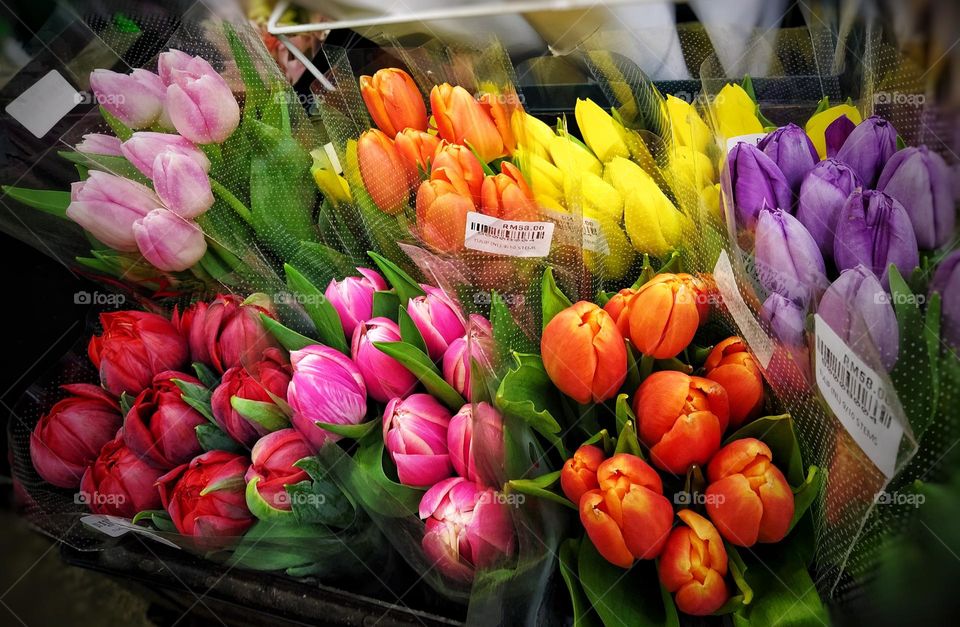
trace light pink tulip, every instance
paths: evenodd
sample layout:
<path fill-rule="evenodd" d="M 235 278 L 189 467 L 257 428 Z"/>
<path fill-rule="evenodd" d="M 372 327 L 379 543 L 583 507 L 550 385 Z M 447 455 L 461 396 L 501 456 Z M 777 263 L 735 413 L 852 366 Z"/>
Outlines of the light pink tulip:
<path fill-rule="evenodd" d="M 167 208 L 182 217 L 188 219 L 195 218 L 207 211 L 215 203 L 209 178 L 201 165 L 192 158 L 173 151 L 164 151 L 157 156 L 153 166 L 153 182 L 156 193 Z"/>
<path fill-rule="evenodd" d="M 204 234 L 194 222 L 185 219 L 166 209 L 159 208 L 134 223 L 133 228 L 135 238 L 138 248 L 145 259 L 158 269 L 165 271 L 185 271 L 197 263 L 206 252 L 207 247 Z"/>
<path fill-rule="evenodd" d="M 374 291 L 383 291 L 389 289 L 381 274 L 366 268 L 356 268 L 362 276 L 356 277 L 348 277 L 340 281 L 332 280 L 325 290 L 325 297 L 338 312 L 346 337 L 351 338 L 358 324 L 367 320 L 372 316 L 373 296 Z"/>
<path fill-rule="evenodd" d="M 175 75 L 182 73 L 191 75 L 216 74 L 214 68 L 202 57 L 192 55 L 176 49 L 171 49 L 168 51 L 160 54 L 158 58 L 158 74 L 162 82 L 166 86 L 173 84 Z"/>
<path fill-rule="evenodd" d="M 450 412 L 429 394 L 414 394 L 406 398 L 395 398 L 386 405 L 383 418 L 383 433 L 384 445 L 397 467 L 400 484 L 419 487 L 429 486 L 449 476 L 452 470 L 447 448 L 447 432 L 450 420 Z"/>
<path fill-rule="evenodd" d="M 492 330 L 489 322 L 485 317 L 475 314 L 471 314 L 469 323 L 470 329 L 466 335 L 452 341 L 443 355 L 442 366 L 443 375 L 446 382 L 469 401 L 472 397 L 471 380 L 472 361 L 476 361 L 481 367 L 486 366 L 492 354 Z"/>
<path fill-rule="evenodd" d="M 240 118 L 239 106 L 229 86 L 220 74 L 215 71 L 210 64 L 200 57 L 191 57 L 179 51 L 172 51 L 161 55 L 159 65 L 162 82 L 167 85 L 166 100 L 166 110 L 173 125 L 179 133 L 198 144 L 222 143 L 238 128 Z"/>
<path fill-rule="evenodd" d="M 386 402 L 394 398 L 406 396 L 417 386 L 417 379 L 409 370 L 374 346 L 373 342 L 395 342 L 401 340 L 400 331 L 397 323 L 387 318 L 377 317 L 361 323 L 354 330 L 351 346 L 351 356 L 362 374 L 370 396 L 380 402 Z"/>
<path fill-rule="evenodd" d="M 96 133 L 89 133 L 82 136 L 81 141 L 74 147 L 77 152 L 88 154 L 110 156 L 122 156 L 121 147 L 121 140 L 117 137 L 111 135 Z"/>
<path fill-rule="evenodd" d="M 294 413 L 292 424 L 317 451 L 328 441 L 336 441 L 340 437 L 316 426 L 315 422 L 321 422 L 347 425 L 358 424 L 365 419 L 367 407 L 366 397 L 367 393 L 363 378 L 356 366 L 347 356 L 332 348 L 319 345 L 312 345 L 291 353 L 290 357 L 293 368 L 293 376 L 287 391 L 287 401 Z"/>
<path fill-rule="evenodd" d="M 454 303 L 442 290 L 431 286 L 422 285 L 426 295 L 413 298 L 408 302 L 407 309 L 411 319 L 422 335 L 431 358 L 436 361 L 442 358 L 450 343 L 465 334 L 466 330 Z"/>
<path fill-rule="evenodd" d="M 136 69 L 128 75 L 104 69 L 95 69 L 90 76 L 90 84 L 99 105 L 125 125 L 133 129 L 147 128 L 157 122 L 163 113 L 166 89 L 159 77 L 155 74 L 143 69 Z"/>
<path fill-rule="evenodd" d="M 457 474 L 472 481 L 491 486 L 500 484 L 500 477 L 504 454 L 503 431 L 503 419 L 499 412 L 487 402 L 480 402 L 474 406 L 465 404 L 451 420 L 447 438 L 447 443 L 452 465 Z"/>
<path fill-rule="evenodd" d="M 284 486 L 292 485 L 309 478 L 307 472 L 293 465 L 298 461 L 311 455 L 308 443 L 298 431 L 292 428 L 287 428 L 270 433 L 259 439 L 254 445 L 251 452 L 251 467 L 246 471 L 245 480 L 248 484 L 253 478 L 260 478 L 256 488 L 262 498 L 270 505 L 278 509 L 291 510 L 290 498 Z"/>
<path fill-rule="evenodd" d="M 160 199 L 147 187 L 125 178 L 97 170 L 90 170 L 86 180 L 73 183 L 71 187 L 71 202 L 66 211 L 66 215 L 107 246 L 119 251 L 132 252 L 138 250 L 133 228 L 134 224 L 152 211 L 162 206 Z"/>
<path fill-rule="evenodd" d="M 154 165 L 159 155 L 165 152 L 174 152 L 191 158 L 200 166 L 205 173 L 209 171 L 210 163 L 205 154 L 191 142 L 180 135 L 169 133 L 147 132 L 136 132 L 121 145 L 122 154 L 142 173 L 149 179 L 154 179 Z"/>

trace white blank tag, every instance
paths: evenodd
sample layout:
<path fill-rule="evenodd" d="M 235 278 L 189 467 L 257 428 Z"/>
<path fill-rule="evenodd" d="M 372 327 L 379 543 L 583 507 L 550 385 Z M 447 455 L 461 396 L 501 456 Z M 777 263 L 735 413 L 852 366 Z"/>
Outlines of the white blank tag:
<path fill-rule="evenodd" d="M 81 96 L 65 78 L 56 70 L 52 70 L 6 106 L 5 111 L 38 138 L 42 138 L 68 113 L 81 101 Z"/>

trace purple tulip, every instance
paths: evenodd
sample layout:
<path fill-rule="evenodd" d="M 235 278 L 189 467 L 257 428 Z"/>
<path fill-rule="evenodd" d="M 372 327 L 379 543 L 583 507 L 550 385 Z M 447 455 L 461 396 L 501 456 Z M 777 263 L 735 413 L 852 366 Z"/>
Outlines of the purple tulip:
<path fill-rule="evenodd" d="M 824 294 L 816 311 L 855 353 L 870 361 L 870 355 L 879 355 L 880 362 L 887 371 L 891 370 L 897 361 L 899 346 L 899 332 L 896 318 L 889 296 L 872 271 L 863 265 L 844 270 Z"/>
<path fill-rule="evenodd" d="M 325 290 L 325 297 L 338 313 L 345 333 L 348 338 L 353 336 L 354 331 L 358 324 L 367 320 L 372 316 L 374 291 L 387 291 L 388 287 L 381 274 L 366 268 L 356 268 L 362 276 L 356 277 L 348 277 L 339 282 L 333 279 Z"/>
<path fill-rule="evenodd" d="M 137 251 L 137 243 L 134 233 L 134 224 L 152 211 L 162 206 L 160 199 L 146 186 L 122 177 L 97 170 L 90 170 L 86 180 L 73 183 L 71 187 L 71 201 L 66 211 L 67 216 L 110 248 L 125 252 Z"/>
<path fill-rule="evenodd" d="M 122 155 L 150 180 L 154 178 L 154 165 L 158 156 L 165 152 L 172 152 L 189 157 L 195 161 L 205 173 L 209 171 L 210 163 L 205 154 L 191 142 L 180 135 L 168 133 L 146 132 L 136 132 L 121 145 Z"/>
<path fill-rule="evenodd" d="M 761 318 L 767 322 L 779 342 L 789 347 L 800 347 L 805 345 L 805 311 L 801 306 L 780 294 L 774 292 L 769 295 L 763 304 L 760 313 Z"/>
<path fill-rule="evenodd" d="M 495 486 L 500 484 L 501 468 L 504 456 L 503 419 L 499 412 L 486 402 L 480 402 L 475 407 L 469 404 L 463 406 L 451 419 L 447 439 L 447 445 L 453 467 L 457 474 L 472 481 L 486 485 Z"/>
<path fill-rule="evenodd" d="M 158 269 L 165 271 L 185 271 L 195 265 L 205 255 L 207 247 L 205 237 L 196 223 L 185 219 L 164 208 L 157 208 L 133 224 L 133 231 L 137 246 L 145 259 Z"/>
<path fill-rule="evenodd" d="M 336 441 L 341 437 L 317 427 L 316 422 L 350 425 L 362 422 L 366 416 L 367 406 L 367 391 L 361 374 L 354 363 L 346 356 L 335 349 L 319 345 L 312 345 L 290 353 L 293 376 L 287 392 L 287 401 L 293 411 L 292 424 L 317 451 L 329 440 Z"/>
<path fill-rule="evenodd" d="M 865 187 L 873 188 L 884 166 L 897 150 L 897 131 L 891 123 L 884 119 L 873 115 L 856 126 L 846 139 L 836 155 L 837 159 L 847 164 L 857 173 Z"/>
<path fill-rule="evenodd" d="M 163 151 L 156 158 L 153 165 L 153 182 L 156 193 L 169 210 L 186 219 L 195 218 L 207 211 L 215 203 L 209 178 L 201 165 L 191 157 L 174 151 Z"/>
<path fill-rule="evenodd" d="M 394 398 L 386 406 L 383 417 L 383 435 L 384 445 L 397 467 L 400 484 L 417 487 L 428 487 L 450 476 L 452 472 L 451 462 L 447 447 L 447 435 L 451 417 L 450 412 L 439 402 L 428 394 L 414 394 L 405 398 Z"/>
<path fill-rule="evenodd" d="M 129 74 L 123 74 L 104 69 L 96 69 L 90 75 L 90 85 L 99 104 L 112 115 L 125 125 L 133 129 L 148 128 L 159 120 L 163 112 L 166 89 L 159 76 L 144 69 L 135 69 Z"/>
<path fill-rule="evenodd" d="M 828 125 L 825 131 L 825 140 L 826 154 L 829 159 L 835 157 L 847 138 L 857 125 L 845 115 L 841 115 Z"/>
<path fill-rule="evenodd" d="M 896 199 L 905 207 L 909 207 L 909 214 L 920 249 L 932 250 L 944 245 L 953 237 L 956 221 L 956 213 L 949 167 L 940 155 L 923 146 L 906 148 L 895 153 L 885 165 L 878 181 L 877 189 Z"/>
<path fill-rule="evenodd" d="M 239 106 L 229 86 L 221 75 L 214 70 L 210 64 L 200 57 L 190 57 L 178 50 L 160 54 L 159 67 L 163 83 L 167 85 L 166 98 L 167 111 L 173 125 L 180 134 L 198 144 L 222 143 L 237 129 L 240 119 Z"/>
<path fill-rule="evenodd" d="M 768 292 L 775 292 L 805 306 L 828 284 L 824 261 L 814 239 L 800 222 L 787 212 L 777 209 L 763 209 L 760 214 L 757 222 L 755 240 L 755 257 L 758 279 Z"/>
<path fill-rule="evenodd" d="M 960 352 L 960 251 L 955 251 L 939 263 L 930 284 L 930 293 L 937 292 L 941 297 L 941 337 Z"/>
<path fill-rule="evenodd" d="M 400 331 L 397 323 L 387 318 L 377 317 L 358 324 L 354 331 L 351 344 L 351 355 L 362 375 L 369 395 L 377 401 L 385 403 L 397 397 L 405 397 L 417 386 L 417 379 L 409 370 L 374 346 L 374 342 L 396 342 L 401 340 Z"/>
<path fill-rule="evenodd" d="M 121 147 L 121 140 L 115 136 L 97 133 L 89 133 L 82 136 L 82 140 L 74 147 L 76 151 L 85 154 L 112 156 L 122 156 Z"/>
<path fill-rule="evenodd" d="M 843 206 L 850 194 L 861 185 L 859 178 L 849 166 L 834 159 L 827 159 L 817 164 L 804 179 L 800 189 L 797 218 L 807 229 L 816 242 L 825 259 L 832 259 L 836 225 Z"/>
<path fill-rule="evenodd" d="M 464 335 L 466 330 L 454 303 L 441 289 L 425 285 L 421 285 L 426 294 L 409 300 L 407 307 L 408 313 L 424 339 L 430 357 L 435 361 L 442 359 L 451 342 Z"/>
<path fill-rule="evenodd" d="M 791 189 L 795 194 L 799 192 L 801 183 L 806 175 L 820 159 L 816 150 L 805 131 L 797 125 L 791 123 L 770 133 L 758 143 L 757 147 L 773 160 L 782 172 Z"/>
<path fill-rule="evenodd" d="M 727 166 L 729 173 L 737 226 L 742 229 L 754 230 L 759 212 L 764 208 L 779 208 L 790 212 L 792 204 L 790 186 L 776 163 L 756 146 L 747 142 L 740 142 L 727 155 Z"/>
<path fill-rule="evenodd" d="M 471 400 L 472 395 L 471 382 L 472 361 L 477 361 L 481 366 L 486 364 L 492 352 L 492 329 L 489 321 L 482 316 L 474 314 L 470 316 L 470 331 L 464 336 L 452 341 L 443 355 L 442 364 L 442 370 L 445 381 L 467 400 Z"/>
<path fill-rule="evenodd" d="M 834 247 L 834 257 L 838 270 L 845 270 L 863 263 L 879 277 L 884 287 L 889 287 L 888 270 L 890 264 L 895 264 L 903 276 L 908 276 L 919 263 L 918 245 L 909 216 L 901 203 L 883 192 L 869 190 L 852 192 L 843 208 L 837 225 Z"/>

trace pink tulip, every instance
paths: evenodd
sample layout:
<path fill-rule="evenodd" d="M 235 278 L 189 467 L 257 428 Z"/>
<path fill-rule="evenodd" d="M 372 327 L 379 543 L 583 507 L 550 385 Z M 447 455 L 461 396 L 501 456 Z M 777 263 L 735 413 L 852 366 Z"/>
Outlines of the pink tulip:
<path fill-rule="evenodd" d="M 472 362 L 476 361 L 481 367 L 487 365 L 492 352 L 492 329 L 488 320 L 484 317 L 473 313 L 470 317 L 470 331 L 464 336 L 452 341 L 443 355 L 442 366 L 443 375 L 446 382 L 469 401 L 472 397 L 471 378 Z"/>
<path fill-rule="evenodd" d="M 96 69 L 90 75 L 90 85 L 96 96 L 97 103 L 125 125 L 133 129 L 146 128 L 157 122 L 163 113 L 166 88 L 156 74 L 143 69 L 135 69 L 129 74 L 123 74 L 104 69 Z"/>
<path fill-rule="evenodd" d="M 466 330 L 454 303 L 442 290 L 431 286 L 422 285 L 426 295 L 413 298 L 408 302 L 407 309 L 411 319 L 422 335 L 431 358 L 436 361 L 442 358 L 450 343 L 465 334 Z"/>
<path fill-rule="evenodd" d="M 132 225 L 152 211 L 162 206 L 160 199 L 146 186 L 122 177 L 97 170 L 90 170 L 87 180 L 72 183 L 71 189 L 71 201 L 66 210 L 66 215 L 100 241 L 114 250 L 132 252 L 138 249 Z"/>
<path fill-rule="evenodd" d="M 164 271 L 185 271 L 197 263 L 205 255 L 207 247 L 205 237 L 196 223 L 185 219 L 166 209 L 161 208 L 154 210 L 133 224 L 134 238 L 143 257 L 155 267 Z"/>
<path fill-rule="evenodd" d="M 297 430 L 290 428 L 269 433 L 258 440 L 251 451 L 251 465 L 244 476 L 247 484 L 255 478 L 259 479 L 256 488 L 261 497 L 275 509 L 291 510 L 290 498 L 284 487 L 309 479 L 307 472 L 294 466 L 296 462 L 312 455 L 308 444 Z"/>
<path fill-rule="evenodd" d="M 195 161 L 206 174 L 210 168 L 210 163 L 205 154 L 190 141 L 179 135 L 170 133 L 148 132 L 137 132 L 121 144 L 121 151 L 124 157 L 149 179 L 154 179 L 154 165 L 159 155 L 166 152 L 171 152 L 188 157 Z"/>
<path fill-rule="evenodd" d="M 166 109 L 173 125 L 180 134 L 198 144 L 222 143 L 237 129 L 240 119 L 239 106 L 229 86 L 220 74 L 215 71 L 210 64 L 200 57 L 190 57 L 179 50 L 161 54 L 159 65 L 162 81 L 167 85 L 166 98 Z"/>
<path fill-rule="evenodd" d="M 480 402 L 474 406 L 465 404 L 451 420 L 447 438 L 447 443 L 452 464 L 457 474 L 472 481 L 485 485 L 499 485 L 504 453 L 503 430 L 503 419 L 499 412 L 486 402 Z"/>
<path fill-rule="evenodd" d="M 448 577 L 465 581 L 472 580 L 475 568 L 486 568 L 496 563 L 501 557 L 512 554 L 514 547 L 514 532 L 506 505 L 492 489 L 486 489 L 462 477 L 452 477 L 437 483 L 423 495 L 419 508 L 420 518 L 426 521 L 422 547 L 429 561 Z"/>
<path fill-rule="evenodd" d="M 161 499 L 155 484 L 164 471 L 150 465 L 125 445 L 121 429 L 115 438 L 105 444 L 97 457 L 84 473 L 80 485 L 80 494 L 92 512 L 97 514 L 112 515 L 131 518 L 141 511 L 161 508 Z"/>
<path fill-rule="evenodd" d="M 89 384 L 72 384 L 61 386 L 71 395 L 56 403 L 39 421 L 30 435 L 30 455 L 35 469 L 44 480 L 59 487 L 68 488 L 78 488 L 85 469 L 95 460 L 104 444 L 113 439 L 123 420 L 117 400 L 101 387 Z"/>
<path fill-rule="evenodd" d="M 447 432 L 450 420 L 450 412 L 429 394 L 414 394 L 406 398 L 395 398 L 386 405 L 383 418 L 383 433 L 384 445 L 397 467 L 398 475 L 401 484 L 418 487 L 427 487 L 449 476 L 452 470 L 447 448 Z"/>
<path fill-rule="evenodd" d="M 262 424 L 248 418 L 235 409 L 232 403 L 235 398 L 269 404 L 267 408 L 276 410 L 275 399 L 285 400 L 291 376 L 291 369 L 283 352 L 276 348 L 272 347 L 264 350 L 262 358 L 248 367 L 236 366 L 227 370 L 211 396 L 211 406 L 214 417 L 219 426 L 236 441 L 249 446 L 268 433 L 269 429 Z"/>
<path fill-rule="evenodd" d="M 187 462 L 202 452 L 195 428 L 208 422 L 203 415 L 183 400 L 181 391 L 172 380 L 176 379 L 199 386 L 199 381 L 191 375 L 174 371 L 166 371 L 155 376 L 152 386 L 137 396 L 124 420 L 124 441 L 132 451 L 157 468 L 168 469 Z"/>
<path fill-rule="evenodd" d="M 207 211 L 215 203 L 209 178 L 201 165 L 191 158 L 182 154 L 171 151 L 163 151 L 155 160 L 153 170 L 153 183 L 157 195 L 168 209 L 185 219 L 195 218 Z"/>
<path fill-rule="evenodd" d="M 373 296 L 374 291 L 383 291 L 389 289 L 381 274 L 366 268 L 356 268 L 362 276 L 356 277 L 348 277 L 341 281 L 332 280 L 325 290 L 325 297 L 338 312 L 346 337 L 352 337 L 355 329 L 358 324 L 367 320 L 372 316 Z"/>
<path fill-rule="evenodd" d="M 380 402 L 386 402 L 394 398 L 406 396 L 417 386 L 417 379 L 412 373 L 393 358 L 388 356 L 372 344 L 376 342 L 394 342 L 402 340 L 397 323 L 387 318 L 377 317 L 361 323 L 354 330 L 351 346 L 351 356 L 362 374 L 370 396 Z"/>
<path fill-rule="evenodd" d="M 81 141 L 74 146 L 75 150 L 80 153 L 97 155 L 112 156 L 122 156 L 121 145 L 121 140 L 115 136 L 97 133 L 89 133 L 83 135 Z"/>
<path fill-rule="evenodd" d="M 188 339 L 192 361 L 199 361 L 222 373 L 233 367 L 245 367 L 255 363 L 268 348 L 280 346 L 263 326 L 260 315 L 275 317 L 271 301 L 263 294 L 254 294 L 244 300 L 233 294 L 220 294 L 211 303 L 201 302 L 194 303 L 181 315 L 175 314 L 173 320 L 183 337 Z"/>
<path fill-rule="evenodd" d="M 191 75 L 216 74 L 215 70 L 206 60 L 199 56 L 193 56 L 185 52 L 175 49 L 170 50 L 160 54 L 158 58 L 158 74 L 162 82 L 166 86 L 173 84 L 175 75 L 184 73 Z"/>
<path fill-rule="evenodd" d="M 321 422 L 347 425 L 358 424 L 364 420 L 367 408 L 366 389 L 361 373 L 350 359 L 335 349 L 319 345 L 312 345 L 291 353 L 293 376 L 287 392 L 287 401 L 294 413 L 292 424 L 317 451 L 328 441 L 336 441 L 340 437 L 316 426 L 315 422 Z"/>

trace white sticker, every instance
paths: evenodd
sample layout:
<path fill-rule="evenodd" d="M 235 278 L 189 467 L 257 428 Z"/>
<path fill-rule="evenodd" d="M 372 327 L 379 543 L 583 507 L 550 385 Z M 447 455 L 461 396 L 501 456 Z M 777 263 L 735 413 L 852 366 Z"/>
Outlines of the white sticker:
<path fill-rule="evenodd" d="M 532 222 L 505 220 L 499 219 L 476 212 L 468 212 L 465 233 L 465 245 L 468 249 L 517 257 L 544 257 L 549 254 L 555 225 L 551 222 Z"/>
<path fill-rule="evenodd" d="M 763 138 L 767 136 L 767 133 L 752 133 L 728 138 L 726 144 L 726 153 L 729 153 L 735 145 L 741 142 L 751 143 L 755 145 L 759 143 Z"/>
<path fill-rule="evenodd" d="M 762 368 L 766 369 L 774 352 L 774 343 L 754 316 L 741 294 L 728 256 L 725 250 L 721 252 L 713 272 L 714 280 L 723 301 L 738 327 L 743 338 L 758 361 Z"/>
<path fill-rule="evenodd" d="M 819 315 L 815 315 L 815 369 L 817 386 L 827 404 L 854 440 L 888 479 L 894 475 L 898 453 L 904 430 L 903 426 L 905 417 L 901 416 L 902 409 L 895 400 L 896 394 L 887 381 L 865 363 L 834 331 Z"/>
<path fill-rule="evenodd" d="M 610 254 L 609 246 L 601 229 L 599 221 L 594 219 L 583 217 L 583 248 L 601 254 L 606 255 Z"/>
<path fill-rule="evenodd" d="M 605 255 L 609 254 L 609 246 L 603 234 L 598 220 L 585 217 L 581 218 L 580 227 L 576 227 L 576 218 L 572 214 L 551 210 L 545 210 L 544 214 L 557 225 L 556 238 L 559 243 L 571 244 L 593 252 Z"/>
<path fill-rule="evenodd" d="M 171 541 L 156 534 L 151 530 L 134 524 L 130 521 L 121 517 L 106 515 L 85 515 L 80 520 L 86 525 L 111 537 L 118 537 L 130 532 L 134 532 L 171 547 L 180 549 L 180 547 Z"/>
<path fill-rule="evenodd" d="M 57 70 L 52 70 L 6 106 L 5 111 L 38 138 L 42 138 L 68 113 L 81 102 L 81 95 Z"/>
<path fill-rule="evenodd" d="M 343 174 L 343 169 L 340 163 L 335 149 L 332 142 L 328 142 L 323 148 L 329 159 L 333 171 L 338 174 Z"/>

